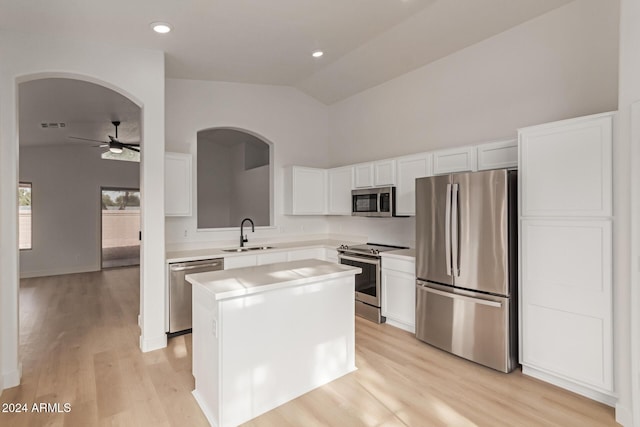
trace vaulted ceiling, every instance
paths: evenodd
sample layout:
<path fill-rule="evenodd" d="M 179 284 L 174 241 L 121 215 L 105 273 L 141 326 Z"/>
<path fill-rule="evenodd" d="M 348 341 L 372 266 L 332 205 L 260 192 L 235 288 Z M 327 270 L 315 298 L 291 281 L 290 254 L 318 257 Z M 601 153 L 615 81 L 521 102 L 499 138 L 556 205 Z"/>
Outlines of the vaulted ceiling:
<path fill-rule="evenodd" d="M 570 2 L 571 0 L 137 0 L 84 1 L 71 0 L 0 0 L 0 29 L 9 30 L 132 47 L 162 50 L 166 53 L 166 77 L 295 86 L 326 104 L 331 104 L 436 60 Z M 167 21 L 175 28 L 171 33 L 162 35 L 151 32 L 150 22 Z M 311 53 L 319 48 L 326 53 L 320 58 L 312 58 Z M 103 60 L 117 63 L 118 57 Z"/>

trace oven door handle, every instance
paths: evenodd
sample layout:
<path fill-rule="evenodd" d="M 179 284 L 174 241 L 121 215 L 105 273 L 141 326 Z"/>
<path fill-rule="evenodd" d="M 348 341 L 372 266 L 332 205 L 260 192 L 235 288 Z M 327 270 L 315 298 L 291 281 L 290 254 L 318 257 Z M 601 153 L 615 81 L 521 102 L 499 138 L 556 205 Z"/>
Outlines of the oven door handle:
<path fill-rule="evenodd" d="M 340 260 L 343 259 L 370 264 L 374 265 L 378 265 L 380 260 L 376 259 L 372 259 L 361 257 L 353 257 L 340 254 L 338 257 Z"/>

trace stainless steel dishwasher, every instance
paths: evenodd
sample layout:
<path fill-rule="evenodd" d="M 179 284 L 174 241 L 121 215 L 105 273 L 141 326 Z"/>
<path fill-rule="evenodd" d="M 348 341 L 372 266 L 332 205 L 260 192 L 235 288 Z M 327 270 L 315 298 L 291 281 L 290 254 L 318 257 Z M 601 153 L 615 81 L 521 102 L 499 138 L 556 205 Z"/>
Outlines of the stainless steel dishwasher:
<path fill-rule="evenodd" d="M 167 333 L 169 337 L 191 332 L 192 324 L 192 293 L 191 284 L 185 280 L 185 275 L 203 272 L 223 270 L 224 266 L 224 258 L 202 260 L 174 263 L 169 263 L 169 281 L 168 304 L 168 329 Z"/>

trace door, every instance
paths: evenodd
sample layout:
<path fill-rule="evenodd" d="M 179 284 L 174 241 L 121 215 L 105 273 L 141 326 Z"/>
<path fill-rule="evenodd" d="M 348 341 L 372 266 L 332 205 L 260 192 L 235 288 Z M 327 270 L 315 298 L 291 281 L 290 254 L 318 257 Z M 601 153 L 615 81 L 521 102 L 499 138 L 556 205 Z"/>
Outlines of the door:
<path fill-rule="evenodd" d="M 451 257 L 450 237 L 448 231 L 450 227 L 450 210 L 451 194 L 450 175 L 423 178 L 416 179 L 416 272 L 417 278 L 442 284 L 453 285 L 453 278 L 450 273 Z"/>
<path fill-rule="evenodd" d="M 509 296 L 509 246 L 507 180 L 507 170 L 494 170 L 482 172 L 457 174 L 452 175 L 452 267 L 455 287 L 501 295 Z"/>
<path fill-rule="evenodd" d="M 101 250 L 102 268 L 122 267 L 140 265 L 140 189 L 110 188 L 101 188 Z"/>

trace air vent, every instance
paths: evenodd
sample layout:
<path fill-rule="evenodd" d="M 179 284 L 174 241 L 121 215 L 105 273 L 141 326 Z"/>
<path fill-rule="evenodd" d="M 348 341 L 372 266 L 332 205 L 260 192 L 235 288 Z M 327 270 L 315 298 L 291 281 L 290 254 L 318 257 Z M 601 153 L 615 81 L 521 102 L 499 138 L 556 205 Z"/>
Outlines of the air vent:
<path fill-rule="evenodd" d="M 66 126 L 66 124 L 61 122 L 62 123 L 41 123 L 41 127 L 44 129 L 52 129 L 65 128 Z"/>

